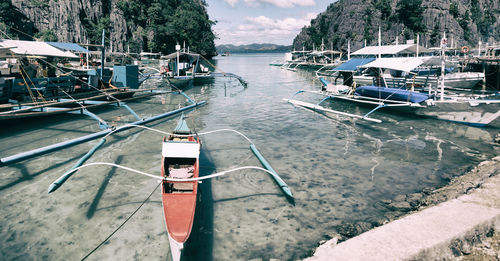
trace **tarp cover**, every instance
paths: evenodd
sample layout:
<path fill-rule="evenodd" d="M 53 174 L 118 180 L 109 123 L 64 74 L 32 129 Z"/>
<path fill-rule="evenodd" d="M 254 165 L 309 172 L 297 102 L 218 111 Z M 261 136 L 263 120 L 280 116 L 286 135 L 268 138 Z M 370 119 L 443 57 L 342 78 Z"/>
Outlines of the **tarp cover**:
<path fill-rule="evenodd" d="M 59 49 L 76 53 L 88 53 L 89 51 L 83 47 L 75 43 L 59 42 L 46 42 L 50 45 Z"/>
<path fill-rule="evenodd" d="M 401 71 L 410 72 L 414 69 L 423 64 L 431 58 L 429 57 L 396 57 L 394 58 L 380 58 L 359 67 L 362 68 L 383 68 Z"/>
<path fill-rule="evenodd" d="M 347 71 L 351 72 L 356 71 L 358 67 L 373 61 L 376 59 L 374 58 L 353 58 L 351 59 L 339 66 L 331 70 L 334 71 Z"/>
<path fill-rule="evenodd" d="M 190 134 L 191 132 L 185 120 L 183 115 L 182 115 L 180 120 L 179 120 L 175 129 L 174 128 L 174 133 L 181 134 Z"/>
<path fill-rule="evenodd" d="M 78 58 L 76 55 L 66 51 L 62 51 L 52 46 L 45 42 L 26 41 L 16 40 L 8 40 L 2 39 L 0 42 L 0 47 L 12 47 L 10 50 L 13 54 L 18 55 L 46 56 L 58 57 L 73 58 Z"/>
<path fill-rule="evenodd" d="M 389 100 L 406 102 L 419 103 L 424 101 L 430 98 L 430 96 L 424 93 L 414 92 L 395 88 L 391 88 L 375 86 L 361 86 L 355 89 L 355 95 L 360 96 L 370 97 Z"/>

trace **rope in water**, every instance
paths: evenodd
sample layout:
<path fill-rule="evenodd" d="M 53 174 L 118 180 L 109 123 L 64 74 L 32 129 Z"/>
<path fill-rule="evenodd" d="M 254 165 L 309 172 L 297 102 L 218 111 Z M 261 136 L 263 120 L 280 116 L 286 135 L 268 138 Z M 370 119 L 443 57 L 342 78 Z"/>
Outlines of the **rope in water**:
<path fill-rule="evenodd" d="M 240 132 L 232 129 L 220 129 L 201 133 L 195 134 L 182 135 L 178 134 L 165 132 L 160 130 L 148 127 L 141 125 L 131 124 L 127 124 L 123 126 L 129 126 L 142 128 L 148 130 L 166 135 L 173 135 L 181 137 L 200 136 L 218 132 L 227 131 L 228 131 L 236 133 L 240 135 L 244 138 L 251 144 L 253 144 L 253 143 L 250 139 Z M 105 136 L 102 138 L 105 138 L 112 134 L 117 130 L 113 130 Z"/>
<path fill-rule="evenodd" d="M 130 171 L 139 174 L 152 178 L 169 181 L 198 181 L 212 178 L 220 176 L 233 172 L 241 170 L 250 169 L 260 170 L 265 172 L 275 177 L 279 178 L 279 176 L 272 172 L 260 167 L 252 166 L 244 166 L 216 173 L 201 177 L 195 178 L 184 178 L 186 179 L 178 178 L 166 178 L 161 176 L 155 175 L 128 167 L 120 165 L 114 163 L 104 162 L 92 162 L 94 163 L 89 163 L 76 168 L 71 170 L 72 171 L 67 172 L 68 174 L 76 171 L 82 168 L 97 165 L 103 165 L 115 167 Z"/>
<path fill-rule="evenodd" d="M 158 184 L 150 194 L 132 214 L 119 226 L 107 237 L 99 244 L 84 257 L 80 260 L 85 260 L 99 248 L 107 241 L 120 229 L 138 212 L 141 208 L 150 198 L 158 188 L 160 185 L 160 183 L 158 183 Z"/>

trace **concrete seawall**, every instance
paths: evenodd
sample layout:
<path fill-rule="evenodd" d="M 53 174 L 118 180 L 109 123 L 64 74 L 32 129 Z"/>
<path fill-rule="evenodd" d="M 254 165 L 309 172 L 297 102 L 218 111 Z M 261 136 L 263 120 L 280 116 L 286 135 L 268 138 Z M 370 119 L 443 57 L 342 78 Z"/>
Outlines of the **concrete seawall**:
<path fill-rule="evenodd" d="M 500 231 L 500 156 L 491 161 L 480 165 L 471 175 L 481 172 L 487 172 L 487 178 L 480 180 L 478 185 L 471 184 L 476 189 L 467 189 L 469 193 L 408 215 L 384 225 L 373 229 L 339 244 L 335 238 L 320 246 L 315 252 L 315 256 L 305 259 L 309 261 L 328 260 L 424 260 L 449 259 L 469 252 L 473 245 L 479 243 L 484 238 Z"/>

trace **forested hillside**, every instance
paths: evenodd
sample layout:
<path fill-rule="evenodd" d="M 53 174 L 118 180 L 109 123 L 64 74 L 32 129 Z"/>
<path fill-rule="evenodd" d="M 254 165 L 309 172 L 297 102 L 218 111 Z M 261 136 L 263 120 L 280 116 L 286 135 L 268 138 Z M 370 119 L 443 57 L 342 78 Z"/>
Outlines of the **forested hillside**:
<path fill-rule="evenodd" d="M 438 45 L 443 32 L 446 31 L 449 41 L 453 40 L 453 46 L 477 46 L 479 41 L 492 43 L 500 41 L 500 0 L 453 0 L 449 1 L 443 0 L 340 0 L 329 5 L 327 9 L 311 21 L 311 25 L 303 28 L 299 35 L 294 40 L 293 45 L 295 49 L 311 49 L 314 45 L 319 46 L 323 38 L 327 48 L 332 45 L 337 50 L 347 50 L 347 40 L 351 40 L 352 46 L 360 48 L 366 39 L 368 45 L 377 43 L 378 28 L 381 27 L 383 43 L 387 44 L 395 42 L 397 36 L 400 43 L 407 39 L 416 39 L 416 34 L 420 36 L 421 44 L 429 47 Z"/>
<path fill-rule="evenodd" d="M 0 30 L 5 33 L 11 38 L 32 40 L 31 35 L 40 40 L 53 41 L 63 41 L 81 43 L 100 43 L 102 30 L 106 29 L 106 37 L 116 51 L 127 51 L 129 48 L 131 52 L 149 51 L 166 53 L 175 52 L 175 43 L 186 44 L 192 51 L 199 52 L 206 56 L 215 56 L 214 34 L 211 27 L 216 23 L 209 19 L 206 9 L 207 3 L 203 0 L 49 0 L 7 0 L 0 3 Z M 7 38 L 3 33 L 0 38 Z"/>

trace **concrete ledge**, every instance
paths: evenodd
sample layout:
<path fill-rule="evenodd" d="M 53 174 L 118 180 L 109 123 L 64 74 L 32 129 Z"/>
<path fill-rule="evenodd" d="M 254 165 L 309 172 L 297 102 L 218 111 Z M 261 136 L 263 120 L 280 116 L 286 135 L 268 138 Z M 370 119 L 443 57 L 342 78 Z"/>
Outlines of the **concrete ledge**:
<path fill-rule="evenodd" d="M 478 189 L 471 193 L 412 214 L 369 231 L 358 236 L 336 245 L 336 240 L 334 239 L 319 247 L 312 258 L 305 259 L 310 261 L 325 260 L 395 260 L 418 259 L 444 259 L 453 257 L 462 247 L 479 235 L 485 235 L 493 228 L 500 229 L 500 177 L 496 176 L 491 178 Z"/>

